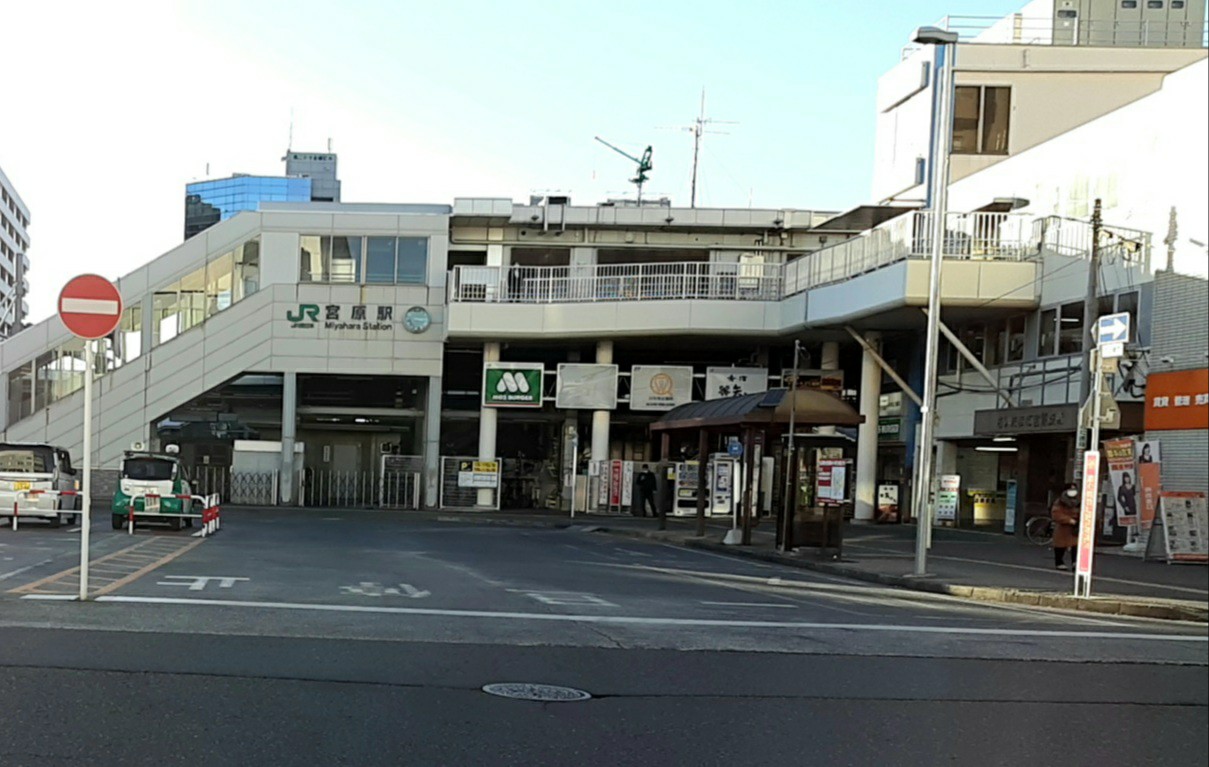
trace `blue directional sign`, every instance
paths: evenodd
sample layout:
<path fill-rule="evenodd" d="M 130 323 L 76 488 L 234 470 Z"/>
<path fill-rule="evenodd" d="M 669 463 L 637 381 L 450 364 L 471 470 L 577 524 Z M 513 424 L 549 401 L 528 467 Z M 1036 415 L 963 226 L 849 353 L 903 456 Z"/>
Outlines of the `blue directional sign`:
<path fill-rule="evenodd" d="M 1118 313 L 1099 317 L 1097 322 L 1096 335 L 1098 345 L 1128 342 L 1130 327 L 1130 315 L 1126 313 Z"/>
<path fill-rule="evenodd" d="M 730 441 L 727 447 L 729 455 L 734 458 L 740 458 L 743 454 L 743 444 L 737 441 Z"/>

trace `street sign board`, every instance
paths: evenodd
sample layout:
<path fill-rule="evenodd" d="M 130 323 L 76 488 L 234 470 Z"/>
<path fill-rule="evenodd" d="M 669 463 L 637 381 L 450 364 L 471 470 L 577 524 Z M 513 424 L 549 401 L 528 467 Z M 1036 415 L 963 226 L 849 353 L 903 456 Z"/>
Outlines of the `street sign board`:
<path fill-rule="evenodd" d="M 458 487 L 463 488 L 489 489 L 498 488 L 499 484 L 499 463 L 495 461 L 482 461 L 460 460 L 458 470 Z"/>
<path fill-rule="evenodd" d="M 116 286 L 103 277 L 91 273 L 72 278 L 61 291 L 58 302 L 58 313 L 66 328 L 78 337 L 86 339 L 100 339 L 112 333 L 119 325 L 123 309 L 122 298 Z"/>
<path fill-rule="evenodd" d="M 1088 598 L 1091 594 L 1091 580 L 1096 524 L 1097 503 L 1100 485 L 1099 478 L 1100 454 L 1099 450 L 1089 450 L 1084 453 L 1082 477 L 1082 489 L 1077 561 L 1076 562 L 1075 596 Z"/>
<path fill-rule="evenodd" d="M 1129 338 L 1130 326 L 1130 315 L 1126 312 L 1098 317 L 1096 332 L 1097 345 L 1102 346 L 1106 344 L 1127 342 Z"/>
<path fill-rule="evenodd" d="M 743 454 L 743 444 L 737 440 L 734 440 L 728 443 L 727 448 L 728 455 L 733 458 L 740 458 Z"/>

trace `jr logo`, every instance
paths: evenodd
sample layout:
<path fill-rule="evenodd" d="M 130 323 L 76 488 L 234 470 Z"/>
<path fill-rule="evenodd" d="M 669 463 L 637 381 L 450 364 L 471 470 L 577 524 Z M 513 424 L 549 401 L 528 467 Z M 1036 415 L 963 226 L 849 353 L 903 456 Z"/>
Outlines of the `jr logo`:
<path fill-rule="evenodd" d="M 319 320 L 320 306 L 311 304 L 300 304 L 297 311 L 290 310 L 286 312 L 287 320 L 294 324 L 295 327 L 309 327 Z"/>

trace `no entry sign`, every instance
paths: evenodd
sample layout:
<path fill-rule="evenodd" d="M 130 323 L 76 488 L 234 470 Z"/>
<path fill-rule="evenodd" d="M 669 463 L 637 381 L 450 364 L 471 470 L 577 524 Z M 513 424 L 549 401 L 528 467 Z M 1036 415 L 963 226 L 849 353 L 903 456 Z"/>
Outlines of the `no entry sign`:
<path fill-rule="evenodd" d="M 121 295 L 115 285 L 99 275 L 87 274 L 75 277 L 66 284 L 60 293 L 58 305 L 59 315 L 68 330 L 78 337 L 89 339 L 103 338 L 113 332 L 120 322 L 123 306 Z"/>

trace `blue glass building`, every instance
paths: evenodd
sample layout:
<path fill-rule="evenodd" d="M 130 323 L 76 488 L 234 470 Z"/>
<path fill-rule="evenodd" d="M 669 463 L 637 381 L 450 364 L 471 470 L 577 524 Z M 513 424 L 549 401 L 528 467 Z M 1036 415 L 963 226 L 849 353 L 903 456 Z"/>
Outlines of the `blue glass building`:
<path fill-rule="evenodd" d="M 190 238 L 209 227 L 242 211 L 256 211 L 261 201 L 308 202 L 312 200 L 312 179 L 300 177 L 274 177 L 243 175 L 236 175 L 231 177 L 186 184 L 185 211 L 185 239 Z"/>

